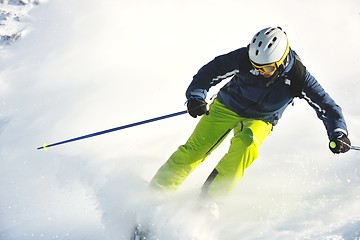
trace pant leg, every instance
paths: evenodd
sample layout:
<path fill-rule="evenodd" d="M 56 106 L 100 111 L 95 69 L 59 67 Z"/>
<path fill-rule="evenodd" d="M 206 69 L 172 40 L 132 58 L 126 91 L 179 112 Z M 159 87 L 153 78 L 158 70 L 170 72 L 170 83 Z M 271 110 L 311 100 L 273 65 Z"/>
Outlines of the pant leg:
<path fill-rule="evenodd" d="M 272 125 L 261 120 L 247 119 L 243 118 L 239 124 L 234 128 L 234 136 L 231 140 L 231 144 L 227 153 L 219 162 L 205 183 L 202 190 L 204 195 L 207 195 L 213 198 L 217 198 L 225 196 L 232 190 L 244 174 L 244 170 L 258 157 L 258 149 L 265 138 L 271 131 Z"/>
<path fill-rule="evenodd" d="M 195 168 L 200 163 L 217 147 L 228 134 L 238 123 L 240 119 L 238 115 L 225 107 L 224 107 L 216 98 L 210 106 L 210 111 L 209 115 L 204 115 L 200 120 L 192 134 L 184 145 L 180 146 L 170 157 L 165 164 L 163 164 L 151 181 L 150 185 L 155 188 L 174 190 L 178 187 Z"/>

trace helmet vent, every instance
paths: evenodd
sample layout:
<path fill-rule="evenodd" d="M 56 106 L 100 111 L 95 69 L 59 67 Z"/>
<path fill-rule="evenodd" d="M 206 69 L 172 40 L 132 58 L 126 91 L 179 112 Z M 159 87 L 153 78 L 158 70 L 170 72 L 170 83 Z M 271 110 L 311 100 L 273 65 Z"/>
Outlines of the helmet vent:
<path fill-rule="evenodd" d="M 275 31 L 275 28 L 271 28 L 268 32 L 265 33 L 265 35 L 269 35 L 274 29 Z"/>
<path fill-rule="evenodd" d="M 262 43 L 262 42 L 261 40 L 258 44 L 258 47 L 261 47 Z"/>
<path fill-rule="evenodd" d="M 259 50 L 256 50 L 256 54 L 255 52 L 256 56 L 257 56 L 259 52 Z"/>
<path fill-rule="evenodd" d="M 273 43 L 269 43 L 268 45 L 268 49 L 269 47 L 270 49 L 273 44 L 277 39 L 277 37 L 274 37 L 272 40 Z"/>

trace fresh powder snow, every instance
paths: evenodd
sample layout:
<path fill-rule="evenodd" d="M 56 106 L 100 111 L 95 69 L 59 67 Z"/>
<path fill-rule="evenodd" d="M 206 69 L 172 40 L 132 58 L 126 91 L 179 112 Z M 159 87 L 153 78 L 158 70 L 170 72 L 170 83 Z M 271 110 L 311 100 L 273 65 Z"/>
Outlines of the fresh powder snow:
<path fill-rule="evenodd" d="M 269 26 L 281 26 L 288 34 L 291 46 L 299 54 L 307 68 L 342 108 L 347 122 L 351 140 L 354 145 L 360 145 L 359 73 L 360 5 L 359 0 L 309 1 L 288 2 L 284 0 L 264 1 L 182 1 L 50 0 L 46 1 L 16 0 L 1 0 L 0 8 L 0 240 L 58 239 L 63 240 L 128 240 L 136 222 L 150 225 L 159 240 L 231 240 L 235 239 L 250 240 L 360 240 L 360 152 L 353 150 L 345 154 L 335 155 L 330 152 L 325 129 L 313 110 L 302 100 L 296 99 L 261 147 L 258 159 L 249 168 L 233 193 L 219 205 L 220 213 L 218 221 L 212 223 L 206 214 L 198 212 L 197 200 L 201 186 L 218 161 L 227 150 L 229 138 L 203 163 L 189 177 L 175 193 L 164 195 L 149 191 L 147 184 L 158 169 L 178 146 L 185 142 L 199 120 L 183 115 L 92 138 L 39 151 L 38 146 L 184 110 L 185 90 L 198 69 L 216 56 L 247 45 L 256 31 Z M 209 97 L 217 93 L 219 85 L 210 90 Z"/>

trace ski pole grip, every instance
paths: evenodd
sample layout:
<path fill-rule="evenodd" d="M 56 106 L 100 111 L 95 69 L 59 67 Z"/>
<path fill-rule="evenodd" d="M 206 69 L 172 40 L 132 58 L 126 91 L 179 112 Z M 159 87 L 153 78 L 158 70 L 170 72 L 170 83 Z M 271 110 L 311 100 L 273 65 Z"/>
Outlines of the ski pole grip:
<path fill-rule="evenodd" d="M 332 147 L 332 149 L 336 148 L 336 143 L 333 141 L 331 141 L 329 145 L 331 149 Z"/>

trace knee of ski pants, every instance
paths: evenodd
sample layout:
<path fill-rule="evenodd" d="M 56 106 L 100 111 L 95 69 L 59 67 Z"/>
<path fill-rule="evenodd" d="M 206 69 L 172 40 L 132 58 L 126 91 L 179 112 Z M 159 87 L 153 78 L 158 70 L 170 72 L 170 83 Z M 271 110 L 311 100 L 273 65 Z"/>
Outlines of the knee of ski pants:
<path fill-rule="evenodd" d="M 240 140 L 241 140 L 242 144 L 241 144 L 243 148 L 244 148 L 248 147 L 254 143 L 254 136 L 252 130 L 248 128 L 247 128 L 240 131 L 236 131 L 234 135 L 234 139 L 233 137 L 231 141 L 232 144 Z"/>
<path fill-rule="evenodd" d="M 241 145 L 244 147 L 248 147 L 252 145 L 254 145 L 256 148 L 260 146 L 264 140 L 268 135 L 270 133 L 272 128 L 272 124 L 260 120 L 248 119 L 245 121 L 240 122 L 235 128 L 234 131 L 234 137 L 231 141 L 237 141 L 237 139 L 241 139 L 242 143 Z"/>

